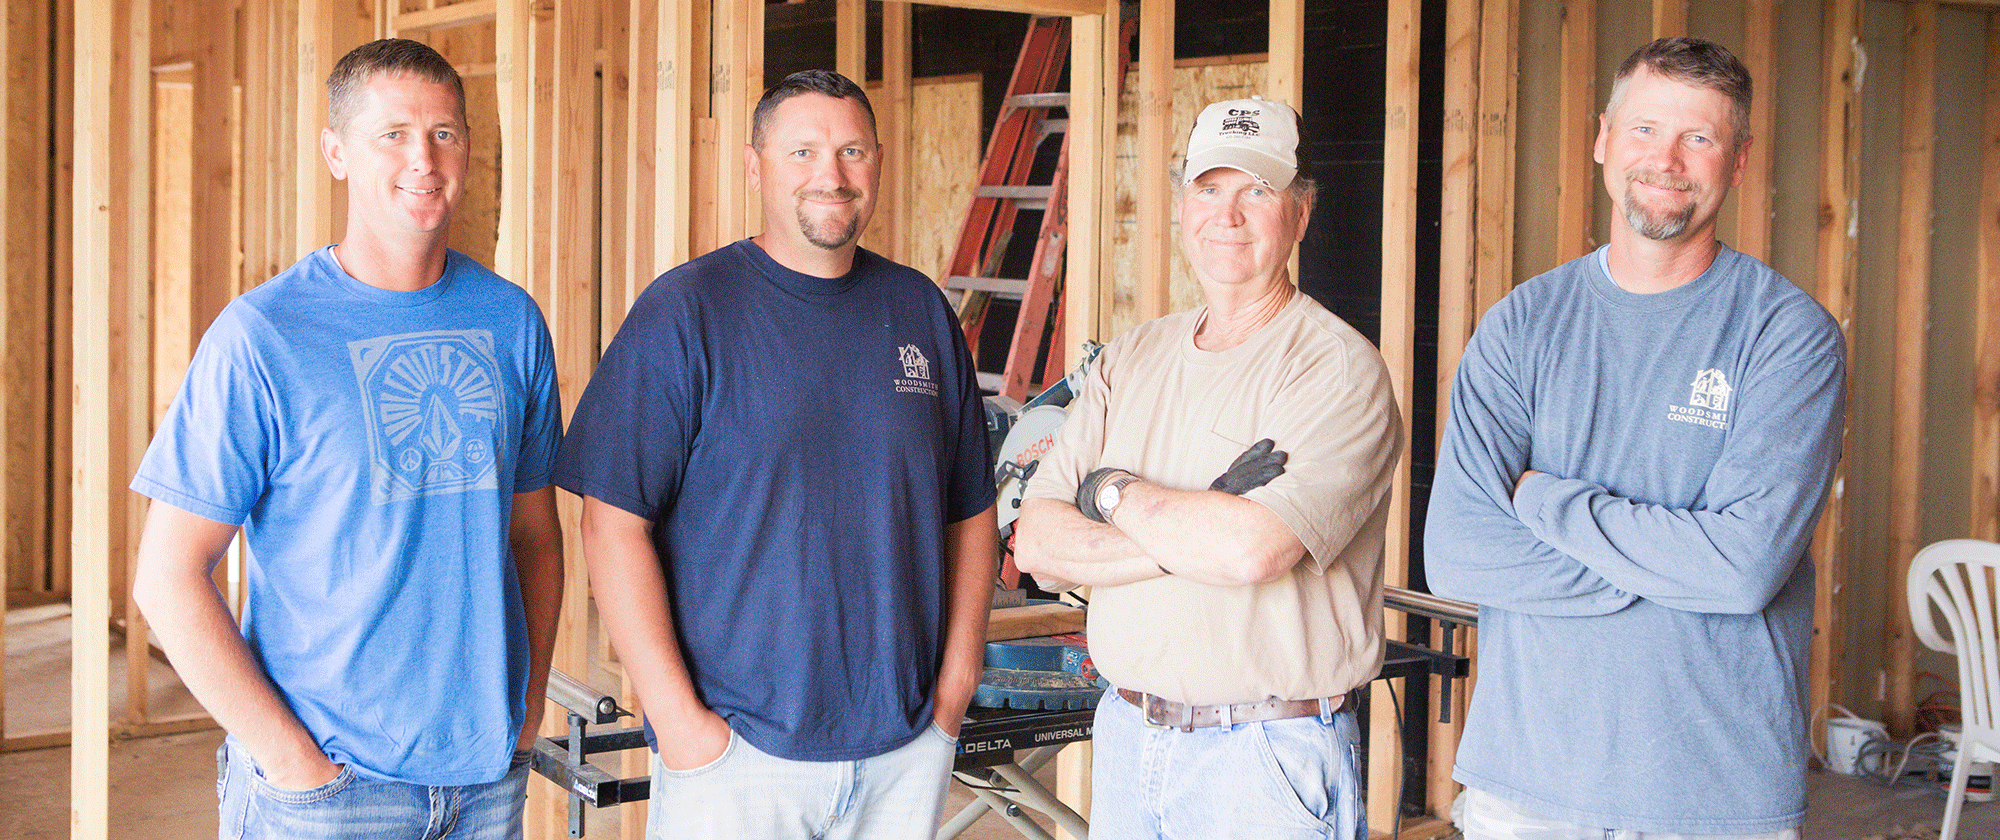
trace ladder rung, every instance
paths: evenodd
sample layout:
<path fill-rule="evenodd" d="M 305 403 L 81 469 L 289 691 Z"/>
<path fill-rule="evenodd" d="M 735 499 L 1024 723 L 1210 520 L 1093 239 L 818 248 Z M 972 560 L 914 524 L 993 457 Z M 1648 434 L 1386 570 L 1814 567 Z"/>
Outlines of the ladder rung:
<path fill-rule="evenodd" d="M 1067 133 L 1069 125 L 1069 120 L 1064 118 L 1048 119 L 1041 121 L 1039 131 L 1044 136 Z"/>
<path fill-rule="evenodd" d="M 1007 299 L 1020 299 L 1024 295 L 1028 281 L 1024 279 L 960 276 L 947 276 L 944 285 L 948 290 L 985 292 Z"/>
<path fill-rule="evenodd" d="M 975 197 L 1016 201 L 1020 209 L 1035 210 L 1045 208 L 1054 187 L 1047 185 L 980 185 L 975 190 Z"/>
<path fill-rule="evenodd" d="M 1005 381 L 1005 375 L 1000 373 L 981 371 L 976 371 L 976 381 L 979 388 L 990 391 L 999 391 Z"/>
<path fill-rule="evenodd" d="M 1037 108 L 1068 107 L 1069 101 L 1069 92 L 1053 92 L 1049 93 L 1022 94 L 1006 97 L 1005 106 L 1012 108 Z"/>

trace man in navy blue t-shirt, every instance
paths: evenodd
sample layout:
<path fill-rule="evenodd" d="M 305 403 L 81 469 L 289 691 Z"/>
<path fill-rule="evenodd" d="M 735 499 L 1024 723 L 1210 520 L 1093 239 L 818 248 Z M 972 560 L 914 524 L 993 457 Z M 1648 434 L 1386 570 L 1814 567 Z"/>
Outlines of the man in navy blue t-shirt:
<path fill-rule="evenodd" d="M 867 98 L 850 80 L 826 71 L 804 71 L 774 86 L 758 104 L 745 157 L 750 186 L 761 198 L 765 230 L 661 275 L 636 301 L 581 398 L 558 459 L 555 482 L 584 497 L 583 543 L 603 621 L 643 705 L 655 749 L 648 837 L 932 837 L 961 721 L 979 676 L 994 552 L 994 515 L 979 394 L 958 322 L 938 288 L 920 273 L 857 247 L 874 205 L 881 151 Z"/>

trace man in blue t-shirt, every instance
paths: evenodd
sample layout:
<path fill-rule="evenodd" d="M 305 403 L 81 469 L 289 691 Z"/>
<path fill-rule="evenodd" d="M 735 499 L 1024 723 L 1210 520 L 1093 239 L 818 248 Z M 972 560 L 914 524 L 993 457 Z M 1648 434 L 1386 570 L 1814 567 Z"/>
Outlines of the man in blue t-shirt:
<path fill-rule="evenodd" d="M 1460 826 L 1468 840 L 1589 837 L 1796 840 L 1805 805 L 1807 653 L 1812 626 L 1814 571 L 1806 550 L 1840 451 L 1844 412 L 1844 342 L 1835 322 L 1809 295 L 1764 264 L 1716 241 L 1718 209 L 1745 169 L 1751 80 L 1742 63 L 1720 46 L 1696 38 L 1667 38 L 1640 48 L 1619 68 L 1594 150 L 1615 207 L 1608 245 L 1522 284 L 1485 314 L 1457 370 L 1426 526 L 1426 573 L 1435 593 L 1480 603 L 1480 672 L 1453 776 L 1467 786 Z"/>
<path fill-rule="evenodd" d="M 960 327 L 939 289 L 920 273 L 857 247 L 875 201 L 882 152 L 866 96 L 850 80 L 827 71 L 803 71 L 771 88 L 756 108 L 745 159 L 750 187 L 761 199 L 765 230 L 662 274 L 635 302 L 581 397 L 558 461 L 556 483 L 584 497 L 583 543 L 602 620 L 645 710 L 654 748 L 648 837 L 930 838 L 935 830 L 962 717 L 978 681 L 995 553 L 995 525 L 980 398 Z"/>
<path fill-rule="evenodd" d="M 153 500 L 139 547 L 133 593 L 187 687 L 229 734 L 220 753 L 220 838 L 520 838 L 528 753 L 538 727 L 562 586 L 563 561 L 550 474 L 561 429 L 552 347 L 539 309 L 524 291 L 445 245 L 448 225 L 467 179 L 469 153 L 462 83 L 448 61 L 422 43 L 392 38 L 363 45 L 342 58 L 328 79 L 329 121 L 320 144 L 331 174 L 348 185 L 346 235 L 227 305 L 208 330 L 131 486 Z M 209 575 L 241 526 L 245 534 L 248 594 L 240 631 Z"/>

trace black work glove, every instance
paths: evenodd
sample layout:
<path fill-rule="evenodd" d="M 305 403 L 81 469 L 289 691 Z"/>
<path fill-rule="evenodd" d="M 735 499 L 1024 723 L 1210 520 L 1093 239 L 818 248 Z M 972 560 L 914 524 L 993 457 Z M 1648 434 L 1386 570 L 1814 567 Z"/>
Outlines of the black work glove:
<path fill-rule="evenodd" d="M 1110 467 L 1103 467 L 1095 470 L 1088 474 L 1079 485 L 1075 502 L 1080 512 L 1087 518 L 1100 523 L 1108 524 L 1108 520 L 1102 512 L 1098 510 L 1096 500 L 1103 485 L 1109 481 L 1129 473 L 1129 471 Z"/>
<path fill-rule="evenodd" d="M 1239 496 L 1251 490 L 1262 486 L 1283 473 L 1288 454 L 1274 449 L 1274 441 L 1267 438 L 1257 442 L 1236 458 L 1228 469 L 1211 483 L 1209 490 L 1224 492 Z"/>

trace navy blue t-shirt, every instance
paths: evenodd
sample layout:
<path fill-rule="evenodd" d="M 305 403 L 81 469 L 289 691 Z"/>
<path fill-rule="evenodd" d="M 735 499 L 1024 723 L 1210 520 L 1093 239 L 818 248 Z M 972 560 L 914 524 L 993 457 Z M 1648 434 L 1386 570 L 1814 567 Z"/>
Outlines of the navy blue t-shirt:
<path fill-rule="evenodd" d="M 930 721 L 946 616 L 945 525 L 977 515 L 993 502 L 980 397 L 958 322 L 938 288 L 918 272 L 861 249 L 849 274 L 832 280 L 793 272 L 744 239 L 661 275 L 636 301 L 580 399 L 557 461 L 555 483 L 652 521 L 676 629 L 700 699 L 757 749 L 791 760 L 853 760 L 889 752 L 920 735 Z"/>

